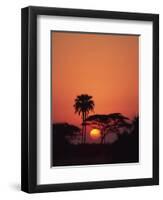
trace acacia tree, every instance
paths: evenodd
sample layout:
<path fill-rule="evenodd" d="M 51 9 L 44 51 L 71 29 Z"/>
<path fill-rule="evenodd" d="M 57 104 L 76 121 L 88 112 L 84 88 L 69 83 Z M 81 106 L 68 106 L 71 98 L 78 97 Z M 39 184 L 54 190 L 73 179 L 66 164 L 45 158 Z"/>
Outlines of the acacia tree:
<path fill-rule="evenodd" d="M 85 143 L 86 141 L 86 118 L 87 118 L 90 111 L 93 111 L 95 105 L 93 99 L 92 101 L 92 96 L 91 96 L 87 94 L 81 94 L 76 97 L 74 105 L 73 105 L 75 109 L 75 113 L 79 113 L 77 114 L 81 115 L 82 121 L 82 143 Z"/>
<path fill-rule="evenodd" d="M 128 128 L 131 126 L 129 122 L 128 121 L 129 119 L 121 114 L 122 113 L 110 113 L 112 114 L 107 114 L 103 115 L 99 114 L 90 116 L 85 120 L 91 125 L 97 126 L 101 131 L 101 144 L 105 143 L 105 139 L 107 134 L 112 133 L 116 133 L 117 135 L 119 134 L 121 129 Z"/>

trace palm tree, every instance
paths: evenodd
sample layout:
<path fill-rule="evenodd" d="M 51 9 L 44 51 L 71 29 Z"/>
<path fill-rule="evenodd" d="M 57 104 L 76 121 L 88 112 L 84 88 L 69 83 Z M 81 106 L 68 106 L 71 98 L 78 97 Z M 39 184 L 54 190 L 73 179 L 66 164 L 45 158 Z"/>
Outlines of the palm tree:
<path fill-rule="evenodd" d="M 74 105 L 73 105 L 75 109 L 75 113 L 79 113 L 77 114 L 81 115 L 82 119 L 82 143 L 85 143 L 86 141 L 86 121 L 85 121 L 88 116 L 89 112 L 92 111 L 93 111 L 95 105 L 93 99 L 92 101 L 92 96 L 91 96 L 87 94 L 81 94 L 76 97 Z"/>

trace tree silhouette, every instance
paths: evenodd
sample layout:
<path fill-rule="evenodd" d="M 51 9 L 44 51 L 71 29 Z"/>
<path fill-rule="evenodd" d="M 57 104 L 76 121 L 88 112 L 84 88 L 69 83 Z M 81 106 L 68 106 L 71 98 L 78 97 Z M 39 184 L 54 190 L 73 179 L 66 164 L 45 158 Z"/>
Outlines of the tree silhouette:
<path fill-rule="evenodd" d="M 92 96 L 91 96 L 87 94 L 81 94 L 76 97 L 74 105 L 73 105 L 75 109 L 75 113 L 79 113 L 77 114 L 81 115 L 82 119 L 82 143 L 85 143 L 86 141 L 86 124 L 87 126 L 85 119 L 86 121 L 86 117 L 87 118 L 90 111 L 93 111 L 95 105 L 93 99 L 92 101 Z"/>
<path fill-rule="evenodd" d="M 139 118 L 137 115 L 131 122 L 130 127 L 128 132 L 125 132 L 124 130 L 123 134 L 121 134 L 119 138 L 114 144 L 112 147 L 113 147 L 113 153 L 114 156 L 113 161 L 116 162 L 138 162 L 139 158 Z"/>
<path fill-rule="evenodd" d="M 139 117 L 137 116 L 136 115 L 132 121 L 132 127 L 131 125 L 132 132 L 137 134 L 139 131 L 138 132 L 139 126 Z"/>
<path fill-rule="evenodd" d="M 52 144 L 52 162 L 53 166 L 57 164 L 57 162 L 60 162 L 63 158 L 63 161 L 66 157 L 68 151 L 70 151 L 71 147 L 73 144 L 73 138 L 77 139 L 75 138 L 80 135 L 80 128 L 71 124 L 65 123 L 57 123 L 53 124 Z"/>
<path fill-rule="evenodd" d="M 63 145 L 69 143 L 70 143 L 71 139 L 77 136 L 80 132 L 80 128 L 74 125 L 66 123 L 55 123 L 57 124 L 53 124 L 53 132 L 54 136 L 53 136 L 55 141 L 60 145 L 62 144 Z"/>
<path fill-rule="evenodd" d="M 101 144 L 106 142 L 105 141 L 106 135 L 109 133 L 116 133 L 117 135 L 120 134 L 120 130 L 126 128 L 128 129 L 131 125 L 128 121 L 129 119 L 121 114 L 122 113 L 113 113 L 109 114 L 102 114 L 104 115 L 99 114 L 90 116 L 85 120 L 91 124 L 89 125 L 94 125 L 98 127 L 101 131 Z"/>

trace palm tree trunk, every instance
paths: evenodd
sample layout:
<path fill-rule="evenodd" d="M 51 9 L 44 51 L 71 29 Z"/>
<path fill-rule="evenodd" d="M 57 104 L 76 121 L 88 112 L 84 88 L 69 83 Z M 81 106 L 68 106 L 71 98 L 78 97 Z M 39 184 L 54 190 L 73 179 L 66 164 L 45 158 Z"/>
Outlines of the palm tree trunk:
<path fill-rule="evenodd" d="M 86 143 L 86 123 L 85 126 L 85 139 L 84 143 Z"/>
<path fill-rule="evenodd" d="M 83 142 L 83 127 L 82 125 L 81 132 L 81 145 Z"/>
<path fill-rule="evenodd" d="M 86 126 L 85 122 L 86 118 L 86 113 L 84 113 L 84 145 L 86 142 Z"/>
<path fill-rule="evenodd" d="M 84 113 L 82 113 L 82 145 L 84 142 Z"/>
<path fill-rule="evenodd" d="M 84 142 L 84 126 L 82 124 L 82 137 L 81 141 L 82 139 L 81 143 L 83 144 Z"/>
<path fill-rule="evenodd" d="M 87 139 L 87 128 L 86 121 L 87 115 L 85 111 L 84 118 L 84 145 L 86 143 Z"/>

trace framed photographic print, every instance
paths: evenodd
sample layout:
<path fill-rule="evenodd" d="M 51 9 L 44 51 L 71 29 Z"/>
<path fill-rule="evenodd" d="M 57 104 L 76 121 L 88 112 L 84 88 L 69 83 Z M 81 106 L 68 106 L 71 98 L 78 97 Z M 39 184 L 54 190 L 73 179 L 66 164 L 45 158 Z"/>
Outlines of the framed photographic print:
<path fill-rule="evenodd" d="M 29 193 L 74 190 L 153 185 L 159 185 L 159 18 L 158 14 L 131 13 L 107 11 L 38 7 L 30 6 L 22 9 L 22 138 L 22 190 Z"/>

